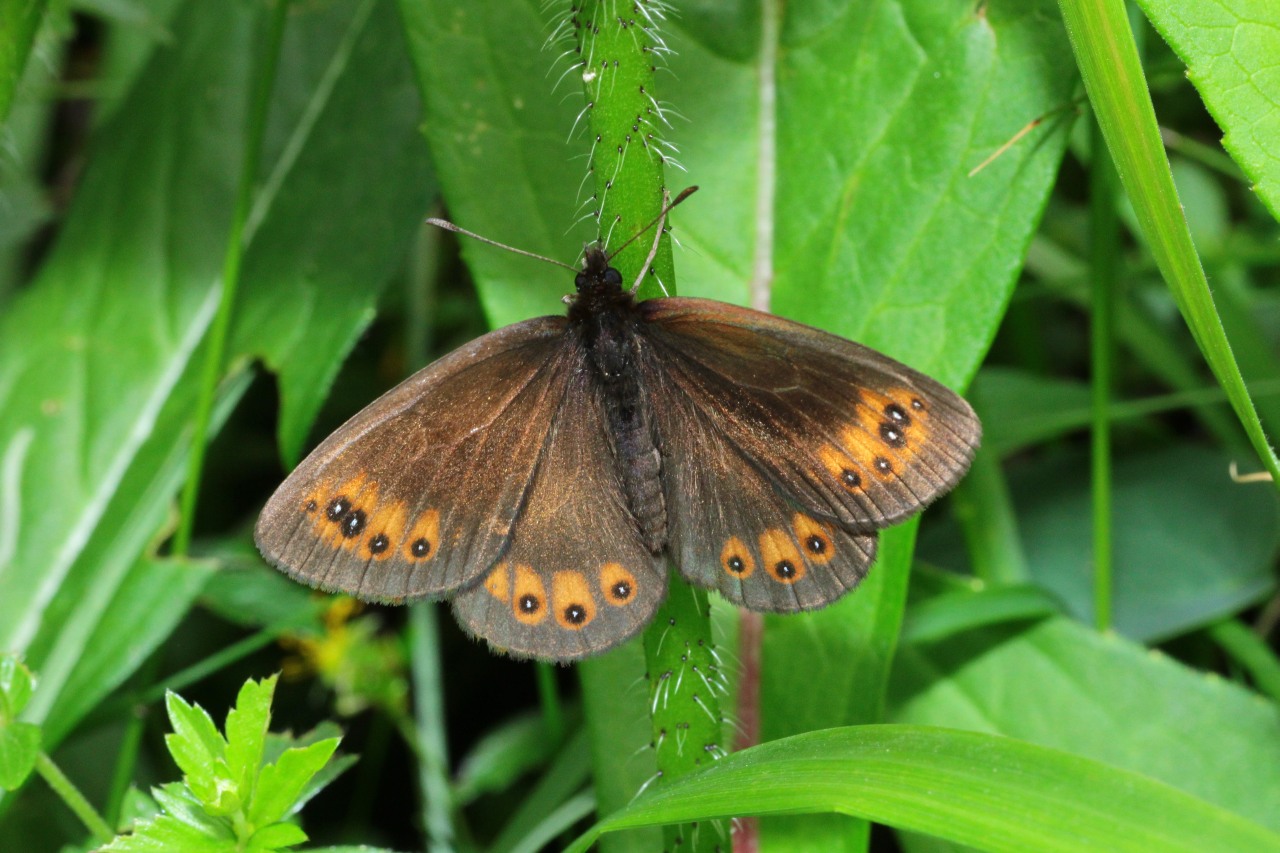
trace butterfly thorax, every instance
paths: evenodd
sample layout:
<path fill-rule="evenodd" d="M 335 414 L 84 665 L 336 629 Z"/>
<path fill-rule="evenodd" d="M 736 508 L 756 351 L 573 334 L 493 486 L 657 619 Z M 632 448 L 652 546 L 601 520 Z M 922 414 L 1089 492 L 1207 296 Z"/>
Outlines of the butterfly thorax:
<path fill-rule="evenodd" d="M 661 460 L 638 361 L 642 344 L 639 315 L 632 294 L 623 288 L 621 274 L 611 266 L 603 252 L 595 247 L 587 249 L 585 269 L 576 278 L 577 295 L 569 309 L 570 326 L 586 351 L 598 392 L 606 413 L 615 459 L 631 514 L 648 550 L 656 555 L 665 548 L 667 539 L 666 507 L 661 485 Z"/>

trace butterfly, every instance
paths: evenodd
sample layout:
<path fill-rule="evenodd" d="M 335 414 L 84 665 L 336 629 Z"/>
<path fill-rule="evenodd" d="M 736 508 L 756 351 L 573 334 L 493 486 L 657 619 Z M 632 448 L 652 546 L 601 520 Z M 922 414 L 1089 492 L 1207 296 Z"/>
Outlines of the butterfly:
<path fill-rule="evenodd" d="M 317 446 L 269 499 L 256 526 L 255 541 L 268 562 L 311 586 L 381 602 L 448 597 L 465 630 L 514 656 L 568 662 L 618 646 L 645 627 L 666 594 L 668 558 L 686 580 L 751 610 L 785 613 L 823 607 L 858 585 L 875 558 L 878 530 L 907 518 L 950 489 L 967 471 L 980 438 L 981 425 L 968 403 L 940 383 L 872 349 L 783 318 L 712 300 L 672 297 L 638 301 L 600 247 L 587 248 L 566 316 L 539 317 L 493 331 L 446 355 L 380 397 Z"/>

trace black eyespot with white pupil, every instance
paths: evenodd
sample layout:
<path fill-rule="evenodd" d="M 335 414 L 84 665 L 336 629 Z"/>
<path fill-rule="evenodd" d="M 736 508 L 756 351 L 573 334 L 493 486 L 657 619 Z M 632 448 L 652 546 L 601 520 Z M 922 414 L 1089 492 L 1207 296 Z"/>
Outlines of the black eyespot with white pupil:
<path fill-rule="evenodd" d="M 778 577 L 785 579 L 791 579 L 796 573 L 796 569 L 792 562 L 788 560 L 780 560 L 775 567 L 775 572 Z"/>
<path fill-rule="evenodd" d="M 633 592 L 631 584 L 626 581 L 618 581 L 611 586 L 610 591 L 614 599 L 618 601 L 625 601 L 630 598 Z"/>
<path fill-rule="evenodd" d="M 347 514 L 341 523 L 340 529 L 342 534 L 345 538 L 353 538 L 359 535 L 364 529 L 366 525 L 367 517 L 364 511 L 357 509 Z"/>
<path fill-rule="evenodd" d="M 902 430 L 896 424 L 889 422 L 885 422 L 880 425 L 879 431 L 882 439 L 889 446 L 897 448 L 906 445 L 906 439 Z"/>
<path fill-rule="evenodd" d="M 410 551 L 413 556 L 420 559 L 429 555 L 431 550 L 431 543 L 425 538 L 417 538 L 410 546 Z"/>
<path fill-rule="evenodd" d="M 889 419 L 904 428 L 910 425 L 911 419 L 904 409 L 898 403 L 891 403 L 886 406 L 884 410 Z"/>
<path fill-rule="evenodd" d="M 328 504 L 325 511 L 326 517 L 331 521 L 338 522 L 351 510 L 351 502 L 345 497 L 337 497 Z"/>
<path fill-rule="evenodd" d="M 861 484 L 861 477 L 855 472 L 846 468 L 841 473 L 841 480 L 844 485 L 849 488 L 858 488 Z"/>
<path fill-rule="evenodd" d="M 528 614 L 533 614 L 538 612 L 541 607 L 541 602 L 537 596 L 530 594 L 526 594 L 520 597 L 518 604 L 521 613 Z"/>
<path fill-rule="evenodd" d="M 388 537 L 383 533 L 379 533 L 369 541 L 368 548 L 371 553 L 376 555 L 385 552 L 389 546 L 390 542 Z"/>
<path fill-rule="evenodd" d="M 893 472 L 893 467 L 891 462 L 887 458 L 881 457 L 877 457 L 873 463 L 878 472 L 882 474 L 889 474 Z"/>
<path fill-rule="evenodd" d="M 739 555 L 732 555 L 726 561 L 726 565 L 729 570 L 735 573 L 742 573 L 745 569 L 745 562 Z"/>
<path fill-rule="evenodd" d="M 807 538 L 805 543 L 810 552 L 816 555 L 821 555 L 827 550 L 827 542 L 822 538 L 816 535 L 812 535 Z"/>
<path fill-rule="evenodd" d="M 567 622 L 574 625 L 582 624 L 585 620 L 587 615 L 587 610 L 582 604 L 570 604 L 564 608 L 564 617 Z"/>

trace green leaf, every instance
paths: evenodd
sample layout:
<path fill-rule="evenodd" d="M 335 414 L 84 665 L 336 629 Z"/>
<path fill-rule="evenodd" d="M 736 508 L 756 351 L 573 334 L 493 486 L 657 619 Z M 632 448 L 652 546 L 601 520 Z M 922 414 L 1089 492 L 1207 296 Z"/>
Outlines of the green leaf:
<path fill-rule="evenodd" d="M 47 0 L 16 0 L 0 5 L 0 53 L 0 127 L 7 119 L 17 86 L 22 77 L 38 29 L 48 4 Z"/>
<path fill-rule="evenodd" d="M 234 838 L 214 837 L 194 826 L 167 815 L 161 815 L 155 819 L 139 824 L 132 833 L 120 836 L 101 849 L 104 853 L 171 853 L 176 850 L 185 853 L 236 853 L 239 849 Z"/>
<path fill-rule="evenodd" d="M 655 790 L 601 823 L 567 849 L 584 852 L 598 834 L 622 827 L 756 814 L 791 814 L 832 811 L 933 835 L 992 851 L 1133 851 L 1280 850 L 1280 836 L 1245 819 L 1141 775 L 1069 754 L 1002 737 L 913 726 L 867 726 L 813 732 L 765 744 L 733 755 L 702 771 Z"/>
<path fill-rule="evenodd" d="M 0 725 L 14 720 L 22 713 L 29 701 L 33 692 L 34 680 L 30 671 L 17 655 L 13 654 L 0 655 Z"/>
<path fill-rule="evenodd" d="M 461 807 L 482 795 L 503 791 L 512 785 L 518 778 L 552 759 L 562 746 L 549 735 L 545 718 L 541 714 L 526 713 L 510 719 L 485 734 L 459 763 L 454 784 L 454 800 Z"/>
<path fill-rule="evenodd" d="M 330 738 L 305 747 L 286 750 L 275 763 L 263 767 L 259 776 L 256 794 L 249 806 L 248 818 L 253 825 L 266 825 L 282 819 L 289 813 L 314 775 L 329 761 L 340 742 L 340 738 Z"/>
<path fill-rule="evenodd" d="M 93 629 L 84 649 L 67 678 L 60 702 L 49 710 L 45 729 L 51 742 L 57 743 L 87 714 L 132 673 L 169 637 L 208 582 L 218 574 L 214 565 L 202 560 L 144 557 L 128 569 Z"/>
<path fill-rule="evenodd" d="M 1187 65 L 1189 77 L 1224 133 L 1223 144 L 1255 184 L 1255 190 L 1274 216 L 1280 219 L 1280 151 L 1274 143 L 1280 135 L 1280 81 L 1275 72 L 1275 58 L 1280 55 L 1280 19 L 1264 4 L 1254 5 L 1215 0 L 1188 3 L 1165 0 L 1138 0 L 1148 19 Z"/>
<path fill-rule="evenodd" d="M 166 746 L 182 772 L 188 785 L 206 806 L 214 807 L 224 803 L 231 781 L 227 776 L 225 758 L 227 744 L 210 717 L 201 707 L 187 704 L 180 696 L 170 691 L 166 693 L 166 707 L 174 733 L 165 736 Z"/>
<path fill-rule="evenodd" d="M 271 851 L 292 846 L 303 843 L 308 840 L 308 836 L 299 826 L 289 823 L 276 823 L 255 832 L 251 838 L 248 849 L 252 851 Z"/>
<path fill-rule="evenodd" d="M 271 705 L 278 676 L 273 675 L 260 681 L 247 680 L 241 688 L 237 698 L 236 707 L 228 713 L 226 721 L 226 762 L 240 800 L 246 803 L 254 801 L 259 768 L 263 760 L 265 740 L 271 717 Z"/>
<path fill-rule="evenodd" d="M 1280 545 L 1280 527 L 1274 495 L 1264 488 L 1243 488 L 1227 478 L 1228 455 L 1192 447 L 1174 447 L 1119 459 L 1113 470 L 1114 558 L 1118 570 L 1114 580 L 1113 625 L 1128 637 L 1149 642 L 1164 639 L 1217 620 L 1265 597 L 1276 585 L 1271 563 Z M 1093 620 L 1092 578 L 1080 568 L 1090 563 L 1088 462 L 1079 454 L 1068 457 L 1027 466 L 1011 478 L 1024 546 L 1033 579 L 1066 604 L 1067 610 L 1085 623 Z"/>
<path fill-rule="evenodd" d="M 268 734 L 265 753 L 267 762 L 273 763 L 288 750 L 304 747 L 328 739 L 342 739 L 342 730 L 331 721 L 325 721 L 304 735 L 296 737 L 290 734 Z M 358 755 L 339 755 L 330 761 L 314 775 L 286 813 L 287 817 L 297 812 L 315 795 L 358 761 Z"/>
<path fill-rule="evenodd" d="M 233 838 L 234 834 L 229 821 L 223 817 L 210 815 L 188 787 L 181 783 L 168 783 L 151 789 L 152 795 L 164 814 L 197 829 L 212 837 L 225 838 Z"/>
<path fill-rule="evenodd" d="M 1280 489 L 1280 464 L 1270 444 L 1244 382 L 1219 316 L 1175 188 L 1123 0 L 1061 0 L 1060 4 L 1083 79 L 1100 128 L 1138 222 L 1141 235 L 1204 356 L 1226 394 L 1257 455 Z"/>
<path fill-rule="evenodd" d="M 1038 587 L 1024 586 L 989 587 L 976 582 L 972 588 L 957 590 L 934 596 L 909 608 L 903 625 L 902 638 L 903 643 L 935 642 L 978 627 L 1010 621 L 1035 619 L 1058 614 L 1060 609 L 1056 601 Z"/>
<path fill-rule="evenodd" d="M 1190 669 L 1162 655 L 1115 636 L 1105 636 L 1064 618 L 1050 618 L 1031 625 L 1004 625 L 949 637 L 943 642 L 904 646 L 892 682 L 892 719 L 903 723 L 952 726 L 1010 736 L 1111 764 L 1157 780 L 1280 832 L 1280 813 L 1274 808 L 1280 793 L 1280 709 L 1241 687 Z"/>
<path fill-rule="evenodd" d="M 0 648 L 24 651 L 44 684 L 26 713 L 32 723 L 56 716 L 58 737 L 157 644 L 191 604 L 191 587 L 171 584 L 172 570 L 141 559 L 169 518 L 172 497 L 185 471 L 186 444 L 203 338 L 212 314 L 245 125 L 244 109 L 262 5 L 185 3 L 172 21 L 172 36 L 156 49 L 95 137 L 71 209 L 37 277 L 0 315 L 0 510 L 12 522 L 0 536 Z M 432 193 L 430 172 L 418 134 L 418 108 L 394 10 L 388 4 L 343 0 L 293 10 L 284 65 L 296 72 L 277 81 L 261 179 L 248 242 L 219 419 L 247 388 L 247 365 L 260 352 L 282 368 L 290 444 L 296 446 L 324 388 L 369 318 L 378 291 L 399 262 Z M 106 635 L 124 643 L 136 603 L 121 591 L 141 587 L 152 603 L 136 646 L 109 662 L 91 655 L 91 645 Z M 63 706 L 70 684 L 78 694 Z"/>
<path fill-rule="evenodd" d="M 40 753 L 42 734 L 40 727 L 34 724 L 18 722 L 0 723 L 0 789 L 13 791 L 20 787 L 34 768 Z"/>

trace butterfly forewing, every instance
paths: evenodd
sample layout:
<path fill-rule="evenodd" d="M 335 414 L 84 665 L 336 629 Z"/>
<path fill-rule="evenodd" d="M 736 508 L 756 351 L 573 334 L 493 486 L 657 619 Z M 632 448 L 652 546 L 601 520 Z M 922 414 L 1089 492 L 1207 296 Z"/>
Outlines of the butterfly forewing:
<path fill-rule="evenodd" d="M 568 387 L 508 547 L 488 576 L 455 598 L 455 612 L 463 627 L 516 655 L 563 661 L 575 659 L 615 646 L 643 628 L 667 592 L 663 561 L 648 552 L 625 500 L 599 391 L 585 362 L 585 352 L 579 351 L 580 361 L 571 372 Z"/>
<path fill-rule="evenodd" d="M 481 337 L 414 375 L 359 413 L 317 447 L 274 494 L 259 519 L 254 539 L 269 562 L 311 585 L 378 601 L 441 595 L 478 579 L 499 558 L 533 478 L 537 461 L 565 392 L 574 351 L 567 343 L 564 318 L 548 317 L 527 321 Z"/>
<path fill-rule="evenodd" d="M 980 423 L 965 400 L 939 383 L 879 353 L 824 332 L 763 313 L 706 300 L 670 298 L 640 304 L 650 354 L 646 361 L 662 389 L 678 389 L 718 430 L 726 441 L 765 473 L 780 493 L 804 509 L 851 531 L 872 532 L 908 517 L 951 488 L 967 470 L 980 439 Z"/>

